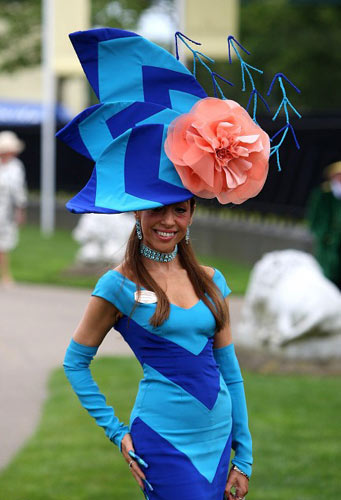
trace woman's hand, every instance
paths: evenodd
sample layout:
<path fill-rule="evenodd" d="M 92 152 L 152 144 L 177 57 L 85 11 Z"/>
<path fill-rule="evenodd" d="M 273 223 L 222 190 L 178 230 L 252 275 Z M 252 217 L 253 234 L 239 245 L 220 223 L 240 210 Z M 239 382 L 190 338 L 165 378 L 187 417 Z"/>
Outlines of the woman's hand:
<path fill-rule="evenodd" d="M 248 486 L 249 480 L 241 473 L 231 469 L 228 478 L 225 489 L 226 500 L 242 500 L 248 492 Z M 230 489 L 235 488 L 235 493 L 233 494 Z"/>
<path fill-rule="evenodd" d="M 135 452 L 131 436 L 128 432 L 122 439 L 121 444 L 121 448 L 122 454 L 127 462 L 134 477 L 140 487 L 144 490 L 146 478 L 145 475 L 138 464 L 138 462 L 129 455 L 129 451 L 135 453 Z"/>
<path fill-rule="evenodd" d="M 26 223 L 26 211 L 22 208 L 16 208 L 14 216 L 15 222 L 20 226 Z"/>

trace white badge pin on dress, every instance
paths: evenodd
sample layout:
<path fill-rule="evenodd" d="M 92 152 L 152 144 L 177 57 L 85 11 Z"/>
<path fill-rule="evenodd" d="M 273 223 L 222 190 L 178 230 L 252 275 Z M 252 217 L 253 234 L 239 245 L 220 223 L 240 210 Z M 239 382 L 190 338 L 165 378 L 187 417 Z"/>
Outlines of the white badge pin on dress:
<path fill-rule="evenodd" d="M 141 291 L 136 291 L 134 294 L 134 298 L 136 302 L 146 304 L 156 303 L 157 301 L 157 297 L 155 293 L 151 291 L 145 290 L 139 290 Z"/>

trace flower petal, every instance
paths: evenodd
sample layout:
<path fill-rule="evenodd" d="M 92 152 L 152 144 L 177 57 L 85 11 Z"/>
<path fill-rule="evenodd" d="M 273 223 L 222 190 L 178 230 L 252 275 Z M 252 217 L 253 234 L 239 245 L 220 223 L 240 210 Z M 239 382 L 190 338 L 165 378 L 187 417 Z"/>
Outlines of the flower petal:
<path fill-rule="evenodd" d="M 211 198 L 216 196 L 220 203 L 234 203 L 238 204 L 259 193 L 265 182 L 268 171 L 268 162 L 270 151 L 270 143 L 268 135 L 254 122 L 244 108 L 232 100 L 222 100 L 214 98 L 206 98 L 197 102 L 189 113 L 182 115 L 175 119 L 169 127 L 165 147 L 166 154 L 173 163 L 185 187 L 195 194 L 204 198 Z"/>
<path fill-rule="evenodd" d="M 193 172 L 195 172 L 209 187 L 213 187 L 214 183 L 214 159 L 213 155 L 207 153 L 198 161 L 192 165 Z"/>
<path fill-rule="evenodd" d="M 238 136 L 236 139 L 244 143 L 251 144 L 255 143 L 258 139 L 259 138 L 259 134 L 254 134 L 256 135 L 242 136 Z"/>
<path fill-rule="evenodd" d="M 193 167 L 193 164 L 195 164 L 201 160 L 204 155 L 208 154 L 203 150 L 202 149 L 197 147 L 195 143 L 192 143 L 192 144 L 183 155 L 182 159 L 185 165 Z"/>

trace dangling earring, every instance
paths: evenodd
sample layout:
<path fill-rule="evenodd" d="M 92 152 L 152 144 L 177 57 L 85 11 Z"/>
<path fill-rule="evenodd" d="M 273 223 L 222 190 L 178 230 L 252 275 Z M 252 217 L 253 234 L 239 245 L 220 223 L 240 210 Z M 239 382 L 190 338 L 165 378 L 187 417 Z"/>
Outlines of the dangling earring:
<path fill-rule="evenodd" d="M 186 232 L 185 241 L 185 242 L 188 246 L 189 242 L 190 236 L 190 230 L 188 225 Z"/>
<path fill-rule="evenodd" d="M 141 227 L 140 221 L 137 218 L 136 220 L 136 233 L 139 240 L 142 240 L 143 237 Z"/>

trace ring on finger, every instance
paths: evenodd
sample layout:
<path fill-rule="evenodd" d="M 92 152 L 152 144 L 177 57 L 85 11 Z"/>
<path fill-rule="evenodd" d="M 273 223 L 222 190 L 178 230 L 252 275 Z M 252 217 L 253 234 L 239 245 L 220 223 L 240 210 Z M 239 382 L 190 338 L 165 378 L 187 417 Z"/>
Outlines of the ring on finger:
<path fill-rule="evenodd" d="M 128 463 L 129 468 L 132 468 L 132 466 L 134 462 L 134 460 L 130 460 L 129 465 Z"/>

